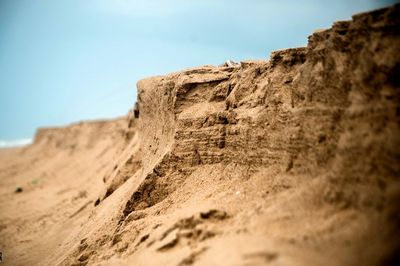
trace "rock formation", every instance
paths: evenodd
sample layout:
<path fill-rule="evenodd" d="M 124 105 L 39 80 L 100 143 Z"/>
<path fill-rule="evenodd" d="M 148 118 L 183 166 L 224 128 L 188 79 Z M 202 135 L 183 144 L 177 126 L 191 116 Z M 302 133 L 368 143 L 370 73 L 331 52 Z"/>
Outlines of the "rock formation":
<path fill-rule="evenodd" d="M 138 81 L 138 104 L 128 116 L 117 120 L 82 123 L 59 129 L 38 130 L 34 145 L 19 150 L 3 151 L 0 163 L 1 175 L 1 215 L 0 230 L 5 237 L 0 242 L 3 253 L 9 256 L 11 265 L 37 264 L 44 265 L 392 265 L 399 262 L 399 253 L 400 143 L 400 5 L 354 16 L 352 20 L 334 23 L 331 29 L 316 32 L 310 36 L 307 47 L 275 51 L 268 60 L 242 62 L 238 65 L 205 66 Z M 15 194 L 13 184 L 26 187 L 22 193 Z M 41 182 L 40 186 L 29 183 L 33 177 Z M 40 200 L 54 200 L 40 207 Z"/>

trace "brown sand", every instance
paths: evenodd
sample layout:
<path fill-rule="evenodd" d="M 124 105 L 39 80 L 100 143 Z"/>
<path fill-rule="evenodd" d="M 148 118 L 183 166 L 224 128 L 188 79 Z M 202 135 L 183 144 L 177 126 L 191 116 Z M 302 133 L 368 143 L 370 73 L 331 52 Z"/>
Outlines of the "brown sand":
<path fill-rule="evenodd" d="M 319 31 L 310 36 L 308 46 L 274 52 L 269 61 L 243 61 L 240 66 L 206 66 L 138 81 L 139 118 L 135 118 L 133 111 L 126 117 L 110 121 L 85 122 L 61 128 L 39 129 L 33 145 L 24 148 L 0 150 L 0 246 L 4 265 L 373 265 L 395 265 L 398 260 L 399 235 L 400 165 L 400 5 L 391 8 L 354 16 L 353 20 L 335 23 L 331 29 Z"/>

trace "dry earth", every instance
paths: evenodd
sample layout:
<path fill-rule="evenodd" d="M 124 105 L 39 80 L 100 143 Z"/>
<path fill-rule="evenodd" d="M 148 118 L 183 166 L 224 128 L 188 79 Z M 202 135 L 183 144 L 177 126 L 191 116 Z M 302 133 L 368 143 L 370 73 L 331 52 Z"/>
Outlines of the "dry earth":
<path fill-rule="evenodd" d="M 4 265 L 373 265 L 395 265 L 399 262 L 400 134 L 400 6 L 357 15 L 350 21 L 337 22 L 329 29 L 316 32 L 310 36 L 307 47 L 275 51 L 269 60 L 251 61 L 229 66 L 205 66 L 138 81 L 138 118 L 131 112 L 125 117 L 110 121 L 83 122 L 62 128 L 39 129 L 33 144 L 27 147 L 0 150 L 0 246 Z"/>

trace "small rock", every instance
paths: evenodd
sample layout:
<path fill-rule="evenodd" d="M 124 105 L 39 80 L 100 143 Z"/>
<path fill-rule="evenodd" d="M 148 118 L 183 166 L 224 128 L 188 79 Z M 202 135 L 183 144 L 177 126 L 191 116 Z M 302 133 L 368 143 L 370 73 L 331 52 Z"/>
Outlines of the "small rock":
<path fill-rule="evenodd" d="M 85 253 L 83 254 L 77 259 L 81 262 L 85 261 L 89 259 L 89 255 Z"/>
<path fill-rule="evenodd" d="M 215 210 L 217 209 L 212 209 L 206 212 L 202 212 L 200 213 L 200 217 L 203 219 L 211 219 L 222 220 L 228 217 L 227 213 L 225 211 Z"/>
<path fill-rule="evenodd" d="M 224 64 L 220 65 L 220 67 L 241 67 L 241 63 L 238 63 L 231 60 L 227 60 Z"/>
<path fill-rule="evenodd" d="M 23 192 L 23 191 L 22 187 L 17 187 L 15 191 L 15 193 L 19 193 Z"/>

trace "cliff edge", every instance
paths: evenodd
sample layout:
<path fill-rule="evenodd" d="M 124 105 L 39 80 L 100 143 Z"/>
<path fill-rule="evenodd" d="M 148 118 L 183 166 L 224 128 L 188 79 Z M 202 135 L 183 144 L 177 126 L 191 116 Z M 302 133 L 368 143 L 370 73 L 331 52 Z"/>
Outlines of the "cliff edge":
<path fill-rule="evenodd" d="M 250 61 L 220 66 L 205 66 L 141 80 L 137 84 L 138 91 L 137 108 L 126 117 L 112 121 L 86 122 L 60 129 L 47 129 L 38 131 L 34 144 L 29 147 L 0 153 L 1 211 L 0 232 L 7 237 L 0 241 L 3 254 L 10 254 L 4 265 L 189 265 L 394 265 L 399 262 L 399 239 L 400 147 L 400 4 L 384 9 L 356 15 L 350 21 L 337 22 L 329 29 L 316 32 L 311 35 L 307 46 L 273 52 L 269 60 Z M 14 193 L 15 186 L 23 186 L 23 192 Z"/>

